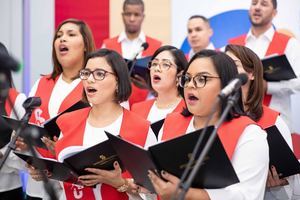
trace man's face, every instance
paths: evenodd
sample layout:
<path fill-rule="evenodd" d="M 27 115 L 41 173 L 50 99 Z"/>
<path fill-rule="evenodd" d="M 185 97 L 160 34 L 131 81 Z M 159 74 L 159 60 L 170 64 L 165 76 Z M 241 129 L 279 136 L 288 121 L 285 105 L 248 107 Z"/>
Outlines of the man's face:
<path fill-rule="evenodd" d="M 208 23 L 203 20 L 204 19 L 198 18 L 194 18 L 190 20 L 189 19 L 187 27 L 188 29 L 188 41 L 192 49 L 198 51 L 203 49 L 207 47 L 210 41 L 210 37 L 212 36 L 213 32 Z"/>
<path fill-rule="evenodd" d="M 249 15 L 252 26 L 261 27 L 261 26 L 265 26 L 272 23 L 272 20 L 275 16 L 277 12 L 277 10 L 273 8 L 272 0 L 252 0 L 249 12 Z"/>
<path fill-rule="evenodd" d="M 143 7 L 140 5 L 126 5 L 122 14 L 123 21 L 125 26 L 125 31 L 129 33 L 136 33 L 140 31 L 141 29 L 142 23 L 144 19 Z"/>

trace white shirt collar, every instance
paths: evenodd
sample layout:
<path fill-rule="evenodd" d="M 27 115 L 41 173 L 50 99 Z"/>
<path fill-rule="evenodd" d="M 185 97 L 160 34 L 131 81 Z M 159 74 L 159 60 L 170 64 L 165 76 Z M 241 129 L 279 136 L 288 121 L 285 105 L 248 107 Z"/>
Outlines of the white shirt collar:
<path fill-rule="evenodd" d="M 215 50 L 215 48 L 213 44 L 213 43 L 210 42 L 208 46 L 205 48 L 203 49 Z M 195 52 L 194 53 L 193 49 L 190 49 L 189 53 L 188 56 L 189 54 L 189 59 L 190 59 L 194 56 Z"/>
<path fill-rule="evenodd" d="M 259 36 L 260 37 L 264 37 L 268 39 L 270 41 L 272 41 L 273 37 L 275 33 L 275 31 L 272 25 L 268 30 Z M 257 39 L 257 37 L 253 35 L 251 29 L 250 29 L 247 35 L 246 40 L 247 41 L 250 39 Z"/>
<path fill-rule="evenodd" d="M 118 42 L 121 43 L 121 42 L 127 40 L 125 41 L 130 41 L 127 36 L 125 32 L 126 31 L 122 31 L 119 36 L 118 38 Z M 137 38 L 133 39 L 135 40 L 139 40 L 143 43 L 146 42 L 146 37 L 143 31 L 141 31 Z"/>

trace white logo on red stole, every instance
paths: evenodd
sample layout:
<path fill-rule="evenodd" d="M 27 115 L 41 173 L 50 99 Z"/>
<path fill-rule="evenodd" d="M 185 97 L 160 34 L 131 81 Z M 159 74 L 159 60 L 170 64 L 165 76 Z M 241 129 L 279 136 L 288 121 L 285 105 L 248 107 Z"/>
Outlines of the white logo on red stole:
<path fill-rule="evenodd" d="M 73 192 L 73 195 L 75 199 L 82 199 L 83 195 L 83 190 L 84 186 L 83 186 L 72 184 L 72 187 L 71 188 Z"/>
<path fill-rule="evenodd" d="M 35 124 L 40 125 L 41 125 L 45 122 L 45 118 L 44 118 L 41 116 L 43 112 L 40 108 L 38 108 L 34 110 Z"/>

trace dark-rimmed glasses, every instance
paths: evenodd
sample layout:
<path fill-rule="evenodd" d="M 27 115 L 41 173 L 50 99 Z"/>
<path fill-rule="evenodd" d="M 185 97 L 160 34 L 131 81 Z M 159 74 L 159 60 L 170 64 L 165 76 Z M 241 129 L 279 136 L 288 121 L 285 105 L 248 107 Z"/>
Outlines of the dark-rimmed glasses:
<path fill-rule="evenodd" d="M 83 69 L 79 71 L 79 76 L 81 80 L 87 80 L 90 76 L 92 74 L 94 79 L 99 81 L 103 80 L 106 76 L 108 74 L 116 75 L 112 72 L 110 72 L 103 69 L 96 69 L 92 71 L 88 69 Z"/>
<path fill-rule="evenodd" d="M 197 88 L 201 88 L 205 87 L 206 84 L 208 79 L 213 78 L 220 78 L 220 77 L 204 75 L 202 74 L 195 75 L 194 77 L 189 76 L 191 75 L 186 74 L 179 77 L 179 83 L 180 87 L 184 88 L 188 87 L 188 85 L 192 79 L 193 83 L 193 85 Z"/>

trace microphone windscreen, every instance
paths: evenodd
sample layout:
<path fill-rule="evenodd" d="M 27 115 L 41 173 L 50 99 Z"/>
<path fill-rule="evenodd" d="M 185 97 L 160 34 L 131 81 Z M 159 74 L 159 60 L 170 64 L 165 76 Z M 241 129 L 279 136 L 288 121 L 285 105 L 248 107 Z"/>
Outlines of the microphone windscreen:
<path fill-rule="evenodd" d="M 238 73 L 237 77 L 241 82 L 242 85 L 246 84 L 248 80 L 248 78 L 247 74 L 243 73 L 239 74 Z"/>
<path fill-rule="evenodd" d="M 149 46 L 150 45 L 146 42 L 145 42 L 140 46 L 142 46 L 145 51 Z"/>
<path fill-rule="evenodd" d="M 20 68 L 20 66 L 18 62 L 12 57 L 4 53 L 0 53 L 0 70 L 3 71 L 9 70 L 10 71 L 18 71 Z"/>

